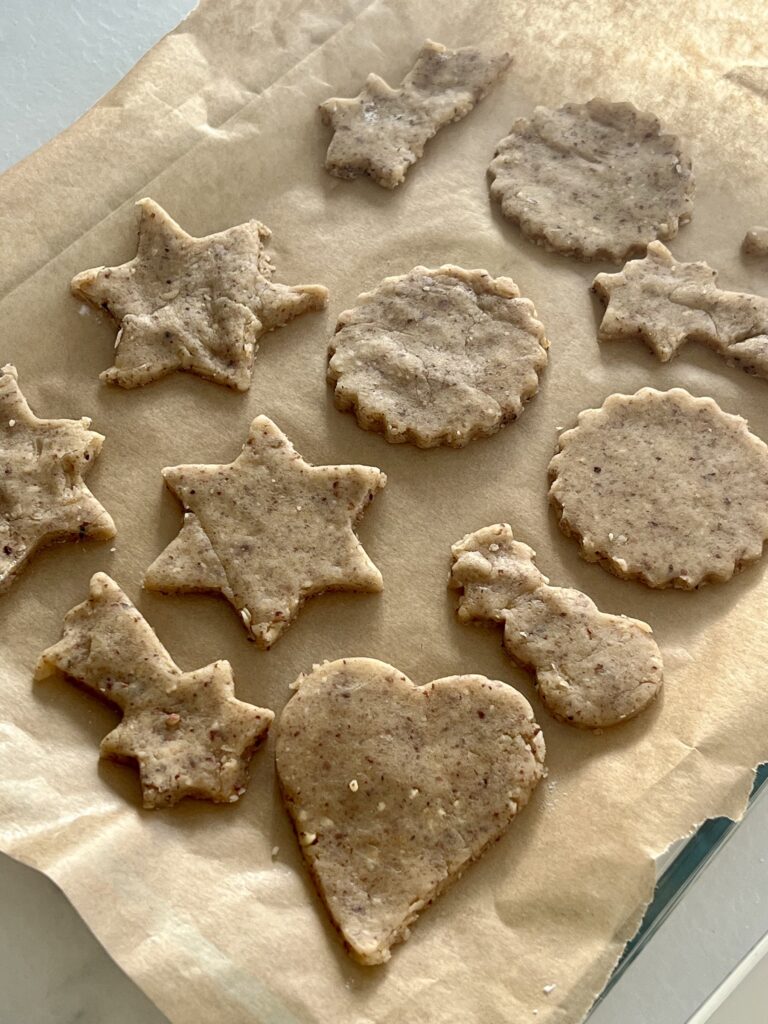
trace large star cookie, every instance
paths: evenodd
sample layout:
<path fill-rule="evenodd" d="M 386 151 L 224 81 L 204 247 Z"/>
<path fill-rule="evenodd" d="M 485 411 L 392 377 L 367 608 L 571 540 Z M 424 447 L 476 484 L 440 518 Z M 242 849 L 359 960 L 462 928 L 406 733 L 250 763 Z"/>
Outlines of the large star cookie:
<path fill-rule="evenodd" d="M 530 119 L 519 119 L 498 146 L 490 168 L 492 197 L 500 201 L 503 214 L 518 223 L 524 235 L 552 250 L 583 259 L 619 260 L 636 251 L 642 251 L 651 239 L 675 237 L 679 225 L 690 220 L 693 203 L 694 180 L 690 162 L 676 137 L 662 133 L 657 117 L 639 110 L 629 103 L 614 103 L 596 98 L 585 104 L 568 104 L 556 110 L 537 106 Z"/>
<path fill-rule="evenodd" d="M 91 420 L 38 419 L 31 411 L 18 386 L 16 368 L 7 364 L 0 372 L 0 592 L 8 588 L 31 555 L 43 545 L 57 541 L 89 539 L 107 540 L 115 536 L 115 528 L 112 518 L 86 487 L 82 477 L 100 452 L 104 436 L 89 429 Z"/>
<path fill-rule="evenodd" d="M 526 700 L 509 685 L 477 675 L 451 676 L 419 687 L 391 666 L 364 657 L 324 663 L 298 680 L 277 725 L 276 763 L 283 797 L 294 824 L 304 857 L 333 921 L 354 958 L 367 966 L 388 961 L 392 944 L 405 940 L 416 917 L 501 835 L 529 798 L 544 773 L 545 748 L 541 731 Z"/>
<path fill-rule="evenodd" d="M 137 205 L 140 211 L 138 250 L 136 257 L 124 265 L 83 271 L 72 280 L 73 294 L 106 311 L 121 325 L 116 342 L 115 365 L 101 374 L 101 379 L 129 388 L 149 383 L 177 369 L 193 372 L 204 378 L 245 391 L 250 386 L 254 356 L 261 335 L 306 312 L 325 308 L 328 290 L 318 285 L 288 286 L 271 281 L 274 270 L 262 243 L 272 235 L 268 228 L 254 220 L 200 239 L 189 235 L 154 201 L 145 197 Z"/>
<path fill-rule="evenodd" d="M 144 586 L 165 592 L 218 591 L 232 603 L 258 646 L 268 649 L 294 619 L 305 598 L 330 590 L 381 591 L 382 576 L 368 557 L 353 530 L 367 503 L 386 484 L 386 476 L 376 468 L 358 465 L 313 467 L 304 461 L 284 434 L 264 415 L 254 419 L 246 442 L 235 462 L 225 465 L 189 465 L 163 469 L 164 480 L 185 507 L 185 519 L 181 532 L 148 569 Z"/>
<path fill-rule="evenodd" d="M 330 348 L 328 378 L 335 387 L 335 404 L 342 410 L 353 409 L 362 428 L 382 431 L 390 442 L 408 441 L 424 448 L 442 444 L 460 447 L 477 437 L 488 436 L 522 413 L 524 402 L 538 391 L 538 373 L 546 366 L 548 342 L 531 301 L 520 297 L 519 289 L 510 278 L 491 278 L 487 272 L 446 265 L 434 271 L 420 266 L 403 276 L 386 278 L 374 291 L 360 295 L 357 307 L 341 313 Z"/>
<path fill-rule="evenodd" d="M 172 806 L 185 796 L 234 803 L 247 787 L 249 759 L 268 732 L 273 712 L 235 699 L 232 671 L 228 661 L 218 661 L 187 674 L 177 667 L 147 622 L 109 576 L 99 572 L 91 578 L 89 599 L 71 610 L 65 617 L 63 638 L 40 656 L 35 678 L 42 679 L 59 670 L 118 707 L 124 712 L 122 722 L 101 741 L 101 756 L 138 762 L 144 807 Z"/>
<path fill-rule="evenodd" d="M 575 726 L 594 728 L 612 726 L 637 715 L 655 699 L 662 685 L 662 659 L 650 628 L 645 622 L 600 611 L 589 597 L 576 589 L 553 587 L 534 564 L 535 551 L 515 539 L 509 524 L 497 524 L 468 535 L 451 547 L 454 561 L 450 585 L 461 591 L 458 612 L 460 621 L 489 620 L 504 625 L 504 647 L 512 658 L 535 673 L 537 692 L 553 716 Z"/>
<path fill-rule="evenodd" d="M 768 532 L 768 445 L 749 431 L 745 419 L 723 412 L 712 398 L 695 398 L 682 388 L 663 392 L 645 387 L 633 395 L 613 394 L 599 408 L 581 412 L 575 427 L 560 434 L 559 450 L 550 463 L 550 499 L 557 512 L 563 532 L 577 538 L 584 559 L 598 562 L 621 578 L 637 578 L 651 587 L 692 589 L 709 582 L 726 580 L 761 555 Z"/>
<path fill-rule="evenodd" d="M 717 273 L 704 262 L 679 263 L 661 242 L 651 242 L 644 259 L 628 262 L 618 274 L 598 274 L 593 283 L 594 290 L 607 305 L 598 334 L 600 341 L 642 339 L 663 363 L 671 359 L 687 340 L 703 342 L 731 362 L 754 374 L 768 378 L 768 299 L 755 295 L 722 290 L 716 286 Z"/>
<path fill-rule="evenodd" d="M 422 156 L 425 144 L 444 126 L 467 115 L 492 87 L 499 76 L 511 64 L 511 57 L 506 52 L 490 58 L 474 47 L 451 50 L 438 43 L 426 40 L 414 66 L 396 90 L 375 74 L 370 74 L 361 93 L 355 99 L 331 98 L 320 105 L 321 119 L 335 131 L 326 155 L 326 168 L 335 176 L 348 179 L 368 174 L 381 186 L 392 189 L 403 182 L 408 168 Z"/>

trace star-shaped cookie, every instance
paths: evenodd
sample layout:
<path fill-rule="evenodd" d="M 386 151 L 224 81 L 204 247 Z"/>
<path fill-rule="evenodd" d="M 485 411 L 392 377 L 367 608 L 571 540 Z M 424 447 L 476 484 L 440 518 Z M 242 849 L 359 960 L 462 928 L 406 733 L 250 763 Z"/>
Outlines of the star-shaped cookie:
<path fill-rule="evenodd" d="M 204 378 L 244 391 L 250 387 L 253 361 L 261 334 L 283 325 L 300 314 L 325 308 L 328 291 L 321 285 L 288 286 L 271 281 L 274 269 L 262 246 L 272 233 L 255 219 L 201 239 L 189 235 L 153 200 L 146 198 L 137 203 L 140 213 L 137 257 L 122 266 L 97 268 L 81 272 L 72 280 L 72 294 L 109 313 L 120 325 L 115 345 L 115 365 L 101 374 L 102 379 L 128 389 L 154 381 L 177 369 L 190 371 Z"/>
<path fill-rule="evenodd" d="M 370 74 L 362 91 L 355 98 L 331 98 L 320 105 L 321 118 L 334 132 L 326 157 L 326 169 L 336 177 L 350 179 L 366 174 L 383 187 L 393 189 L 404 181 L 407 170 L 422 156 L 425 144 L 445 125 L 465 117 L 489 91 L 512 60 L 507 52 L 488 57 L 474 47 L 452 50 L 428 39 L 420 50 L 415 65 L 395 90 L 376 74 Z"/>
<path fill-rule="evenodd" d="M 91 578 L 89 599 L 71 610 L 65 618 L 63 638 L 40 656 L 35 677 L 42 680 L 58 669 L 117 706 L 124 712 L 122 722 L 101 741 L 101 756 L 138 762 L 145 808 L 172 806 L 185 796 L 234 803 L 247 787 L 249 759 L 268 732 L 273 712 L 235 699 L 232 669 L 227 661 L 218 661 L 190 673 L 180 671 L 152 629 L 113 580 L 102 572 Z"/>
<path fill-rule="evenodd" d="M 598 334 L 600 341 L 642 339 L 663 363 L 670 360 L 687 340 L 703 342 L 732 363 L 756 375 L 768 378 L 768 298 L 750 294 L 722 290 L 716 286 L 717 273 L 703 261 L 686 263 L 678 261 L 660 241 L 649 243 L 645 258 L 628 262 L 618 274 L 598 274 L 593 283 L 593 289 L 607 306 Z"/>
<path fill-rule="evenodd" d="M 294 619 L 305 598 L 329 590 L 381 591 L 382 577 L 358 540 L 353 529 L 367 504 L 386 483 L 386 476 L 377 468 L 358 465 L 312 466 L 303 460 L 286 436 L 265 416 L 255 418 L 241 453 L 233 463 L 222 465 L 186 465 L 163 469 L 164 480 L 185 507 L 185 518 L 181 532 L 148 569 L 144 583 L 147 588 L 164 592 L 218 591 L 232 603 L 258 646 L 268 649 Z"/>
<path fill-rule="evenodd" d="M 19 388 L 15 366 L 5 365 L 0 372 L 0 593 L 8 588 L 25 563 L 37 549 L 51 542 L 90 538 L 104 540 L 114 537 L 116 532 L 112 518 L 86 487 L 82 477 L 100 452 L 104 436 L 89 429 L 91 420 L 39 419 L 33 414 Z"/>

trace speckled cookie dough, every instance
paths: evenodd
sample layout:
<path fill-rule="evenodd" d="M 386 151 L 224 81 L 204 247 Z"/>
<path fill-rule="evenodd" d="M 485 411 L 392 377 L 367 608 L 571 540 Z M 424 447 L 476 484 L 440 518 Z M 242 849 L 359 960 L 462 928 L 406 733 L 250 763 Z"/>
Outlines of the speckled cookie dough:
<path fill-rule="evenodd" d="M 663 244 L 659 241 L 650 243 L 645 259 L 628 262 L 618 274 L 599 274 L 594 280 L 593 289 L 607 306 L 598 334 L 600 341 L 627 340 L 643 340 L 662 363 L 670 360 L 687 340 L 702 342 L 725 358 L 727 362 L 759 376 L 768 377 L 768 299 L 756 295 L 722 290 L 716 286 L 717 273 L 704 262 L 678 262 Z"/>
<path fill-rule="evenodd" d="M 654 238 L 670 239 L 692 216 L 694 180 L 690 162 L 678 138 L 662 132 L 658 118 L 627 103 L 613 103 L 597 97 L 585 104 L 567 104 L 556 110 L 537 106 L 530 119 L 520 118 L 512 126 L 511 133 L 498 144 L 490 169 L 492 197 L 500 202 L 503 214 L 517 223 L 526 236 L 549 249 L 579 258 L 619 260 L 643 249 Z"/>
<path fill-rule="evenodd" d="M 359 297 L 357 306 L 340 314 L 330 349 L 328 373 L 338 409 L 354 411 L 361 428 L 383 432 L 389 442 L 409 442 L 423 448 L 444 444 L 459 447 L 478 437 L 491 435 L 522 412 L 524 402 L 538 391 L 538 375 L 546 365 L 548 342 L 531 301 L 523 298 L 511 278 L 492 278 L 485 270 L 467 270 L 449 265 L 433 270 L 418 266 L 404 276 L 385 278 L 376 289 Z"/>
<path fill-rule="evenodd" d="M 276 763 L 284 801 L 292 819 L 305 860 L 334 923 L 353 957 L 367 966 L 387 962 L 393 945 L 406 939 L 415 918 L 501 834 L 526 803 L 544 772 L 545 743 L 528 702 L 510 686 L 478 675 L 452 676 L 419 687 L 389 665 L 365 657 L 323 663 L 299 679 L 277 725 Z"/>
<path fill-rule="evenodd" d="M 367 504 L 387 481 L 380 469 L 361 465 L 313 466 L 305 462 L 288 439 L 266 416 L 254 419 L 247 440 L 235 462 L 224 465 L 186 465 L 163 469 L 164 481 L 185 507 L 185 519 L 180 533 L 147 570 L 144 586 L 167 593 L 219 592 L 233 604 L 257 646 L 268 649 L 295 618 L 305 598 L 330 590 L 381 591 L 383 578 L 360 544 L 354 529 Z"/>
<path fill-rule="evenodd" d="M 397 89 L 392 88 L 376 74 L 370 74 L 361 93 L 355 98 L 331 98 L 320 105 L 320 112 L 324 123 L 332 128 L 334 133 L 326 157 L 326 169 L 337 177 L 349 179 L 368 174 L 382 187 L 393 189 L 403 182 L 408 168 L 422 156 L 425 145 L 444 125 L 464 118 L 490 90 L 498 78 L 511 64 L 509 53 L 488 56 L 472 46 L 453 51 L 438 43 L 426 40 L 414 66 Z"/>
<path fill-rule="evenodd" d="M 675 587 L 689 590 L 708 582 L 725 581 L 760 556 L 768 533 L 768 446 L 749 431 L 745 419 L 723 412 L 712 398 L 695 398 L 682 388 L 663 392 L 645 387 L 633 395 L 612 394 L 600 408 L 581 412 L 576 427 L 559 435 L 559 451 L 550 462 L 550 499 L 557 512 L 563 532 L 578 539 L 584 559 L 597 562 L 621 578 L 636 578 L 654 588 Z"/>
<path fill-rule="evenodd" d="M 40 548 L 53 542 L 89 539 L 106 540 L 116 536 L 112 518 L 86 487 L 83 478 L 100 452 L 105 437 L 89 429 L 91 419 L 38 419 L 31 410 L 19 388 L 16 368 L 9 364 L 0 369 L 0 553 L 0 594 L 8 589 L 29 558 Z"/>
<path fill-rule="evenodd" d="M 747 231 L 743 240 L 742 247 L 744 252 L 748 255 L 762 257 L 768 256 L 768 227 L 763 227 L 757 226 Z"/>
<path fill-rule="evenodd" d="M 274 713 L 235 699 L 232 671 L 228 661 L 218 661 L 190 673 L 180 671 L 147 622 L 111 578 L 100 572 L 91 578 L 89 599 L 71 610 L 65 617 L 63 638 L 40 655 L 35 678 L 41 681 L 59 670 L 122 710 L 122 722 L 101 741 L 101 756 L 138 763 L 144 808 L 170 807 L 186 796 L 226 803 L 236 802 L 247 786 L 250 757 L 266 736 Z"/>
<path fill-rule="evenodd" d="M 115 365 L 101 374 L 101 379 L 128 388 L 144 385 L 177 370 L 189 371 L 204 378 L 243 391 L 250 387 L 254 357 L 261 336 L 303 313 L 325 308 L 328 290 L 318 285 L 287 286 L 272 281 L 273 267 L 262 245 L 272 234 L 263 224 L 254 220 L 202 238 L 190 236 L 152 199 L 139 200 L 139 233 L 137 257 L 122 266 L 81 271 L 72 281 L 72 294 L 109 313 L 121 325 L 115 343 Z"/>
<path fill-rule="evenodd" d="M 638 715 L 656 698 L 663 681 L 662 659 L 650 627 L 643 621 L 601 612 L 590 598 L 576 589 L 553 587 L 534 564 L 535 551 L 515 539 L 509 524 L 495 524 L 468 535 L 452 546 L 453 564 L 450 585 L 461 592 L 457 616 L 462 622 L 488 620 L 503 624 L 505 651 L 522 666 L 534 672 L 538 694 L 554 717 L 575 726 L 594 729 L 612 726 Z"/>

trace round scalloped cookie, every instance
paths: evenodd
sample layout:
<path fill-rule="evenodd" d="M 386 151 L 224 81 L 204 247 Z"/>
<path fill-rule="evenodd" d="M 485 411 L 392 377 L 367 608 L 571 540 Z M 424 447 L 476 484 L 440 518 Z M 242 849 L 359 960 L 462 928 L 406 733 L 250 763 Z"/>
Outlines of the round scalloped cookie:
<path fill-rule="evenodd" d="M 423 448 L 445 445 L 460 448 L 475 438 L 491 435 L 521 414 L 524 403 L 538 391 L 538 376 L 546 365 L 548 342 L 533 305 L 508 277 L 493 278 L 484 270 L 470 270 L 448 265 L 432 270 L 418 266 L 405 275 L 384 279 L 373 291 L 360 295 L 357 306 L 340 314 L 329 352 L 328 380 L 335 386 L 335 403 L 341 411 L 353 410 L 362 429 L 382 432 L 390 443 L 409 442 Z"/>
<path fill-rule="evenodd" d="M 691 219 L 695 178 L 679 138 L 662 132 L 658 119 L 626 102 L 614 103 L 597 97 L 584 104 L 567 104 L 556 110 L 536 106 L 530 119 L 520 118 L 513 125 L 510 134 L 499 143 L 489 168 L 491 196 L 500 202 L 503 214 L 517 223 L 526 236 L 550 250 L 587 260 L 604 259 L 617 261 L 644 250 L 652 239 L 671 239 L 677 234 L 678 227 Z"/>
<path fill-rule="evenodd" d="M 645 387 L 633 395 L 611 394 L 601 408 L 582 411 L 575 427 L 559 435 L 559 450 L 550 463 L 550 499 L 558 513 L 562 532 L 577 539 L 584 559 L 598 562 L 618 577 L 639 579 L 650 587 L 692 589 L 708 582 L 728 580 L 744 566 L 760 557 L 768 532 L 768 446 L 748 430 L 745 419 L 723 412 L 712 398 L 695 398 L 682 388 L 663 392 Z"/>

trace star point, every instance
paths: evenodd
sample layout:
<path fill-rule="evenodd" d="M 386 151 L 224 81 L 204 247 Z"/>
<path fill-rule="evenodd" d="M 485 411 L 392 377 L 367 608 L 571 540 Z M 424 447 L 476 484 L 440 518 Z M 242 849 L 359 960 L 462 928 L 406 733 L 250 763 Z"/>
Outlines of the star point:
<path fill-rule="evenodd" d="M 40 419 L 33 413 L 20 390 L 15 366 L 7 365 L 0 370 L 0 592 L 8 588 L 24 565 L 36 550 L 52 542 L 88 539 L 109 540 L 117 533 L 112 518 L 84 484 L 83 477 L 98 456 L 104 440 L 104 436 L 90 429 L 91 419 Z"/>

